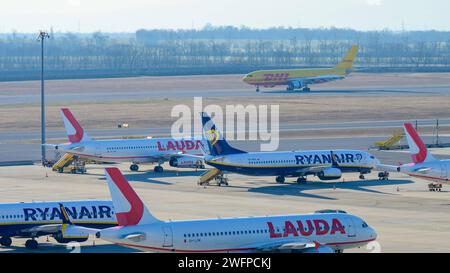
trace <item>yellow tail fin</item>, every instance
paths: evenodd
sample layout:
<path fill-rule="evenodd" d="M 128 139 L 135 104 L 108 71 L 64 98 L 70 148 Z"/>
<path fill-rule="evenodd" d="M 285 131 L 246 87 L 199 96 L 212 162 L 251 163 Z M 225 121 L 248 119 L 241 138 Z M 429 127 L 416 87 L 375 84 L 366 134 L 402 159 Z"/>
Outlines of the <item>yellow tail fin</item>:
<path fill-rule="evenodd" d="M 359 47 L 357 45 L 353 45 L 349 50 L 342 61 L 335 67 L 338 69 L 351 70 L 353 67 L 353 65 L 357 55 Z"/>

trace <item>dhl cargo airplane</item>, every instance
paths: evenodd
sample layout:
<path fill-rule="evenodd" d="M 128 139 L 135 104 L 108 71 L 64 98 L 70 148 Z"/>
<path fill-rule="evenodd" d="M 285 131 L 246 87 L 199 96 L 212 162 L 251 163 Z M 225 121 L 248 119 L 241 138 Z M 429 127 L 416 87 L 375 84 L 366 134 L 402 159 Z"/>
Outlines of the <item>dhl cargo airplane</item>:
<path fill-rule="evenodd" d="M 168 160 L 170 166 L 180 168 L 203 168 L 203 163 L 202 156 L 195 156 L 202 154 L 202 148 L 203 144 L 202 140 L 186 139 L 177 140 L 172 138 L 135 139 L 94 140 L 90 138 L 75 118 L 69 109 L 63 108 L 61 112 L 68 138 L 70 142 L 56 145 L 50 144 L 45 145 L 54 147 L 58 151 L 75 155 L 81 158 L 85 158 L 105 162 L 131 162 L 130 171 L 138 171 L 139 167 L 138 164 L 145 163 L 154 163 L 158 164 L 154 169 L 155 172 L 163 172 L 162 164 Z"/>
<path fill-rule="evenodd" d="M 248 253 L 255 252 L 302 252 L 319 253 L 342 252 L 347 249 L 365 246 L 370 242 L 375 241 L 377 237 L 376 231 L 360 218 L 342 211 L 320 211 L 312 214 L 271 216 L 258 217 L 176 221 L 162 221 L 153 216 L 121 173 L 118 168 L 107 168 L 105 172 L 110 192 L 118 221 L 118 226 L 101 230 L 79 227 L 74 224 L 67 226 L 67 234 L 73 236 L 86 236 L 90 234 L 95 234 L 97 238 L 112 242 L 119 245 L 146 251 L 161 252 L 229 253 L 234 252 Z M 66 223 L 70 224 L 70 220 L 67 215 Z"/>
<path fill-rule="evenodd" d="M 398 172 L 404 173 L 411 176 L 434 182 L 450 184 L 449 173 L 450 175 L 450 160 L 439 160 L 434 158 L 417 132 L 411 123 L 405 123 L 404 128 L 409 147 L 410 154 L 413 162 L 399 166 L 383 165 L 379 164 L 378 169 L 382 170 Z"/>
<path fill-rule="evenodd" d="M 13 237 L 28 238 L 32 238 L 26 241 L 25 246 L 30 249 L 34 249 L 38 248 L 38 242 L 34 239 L 43 236 L 51 236 L 59 243 L 66 243 L 74 241 L 83 242 L 87 240 L 89 236 L 64 236 L 63 218 L 60 207 L 64 205 L 66 212 L 73 218 L 73 223 L 85 227 L 101 229 L 117 225 L 112 202 L 100 200 L 87 200 L 84 201 L 34 202 L 28 203 L 4 203 L 0 204 L 0 244 L 3 246 L 11 246 Z"/>
<path fill-rule="evenodd" d="M 273 70 L 267 70 L 255 71 L 248 74 L 243 78 L 243 81 L 251 85 L 256 86 L 256 91 L 259 92 L 261 86 L 266 87 L 272 87 L 281 85 L 286 86 L 288 91 L 293 91 L 297 89 L 303 89 L 303 91 L 310 91 L 309 85 L 323 83 L 343 79 L 352 72 L 354 62 L 358 52 L 358 46 L 354 45 L 349 50 L 342 61 L 338 65 L 333 68 L 323 69 L 295 69 Z"/>
<path fill-rule="evenodd" d="M 356 150 L 316 150 L 273 152 L 247 152 L 231 147 L 217 128 L 213 121 L 207 113 L 201 113 L 203 129 L 209 148 L 209 154 L 205 154 L 204 159 L 205 163 L 221 171 L 225 171 L 252 176 L 276 176 L 276 183 L 284 183 L 286 177 L 297 177 L 297 183 L 301 184 L 306 183 L 308 175 L 315 175 L 321 180 L 333 180 L 340 179 L 343 173 L 355 172 L 360 174 L 360 179 L 364 179 L 364 175 L 369 173 L 380 163 L 376 157 L 364 151 Z"/>

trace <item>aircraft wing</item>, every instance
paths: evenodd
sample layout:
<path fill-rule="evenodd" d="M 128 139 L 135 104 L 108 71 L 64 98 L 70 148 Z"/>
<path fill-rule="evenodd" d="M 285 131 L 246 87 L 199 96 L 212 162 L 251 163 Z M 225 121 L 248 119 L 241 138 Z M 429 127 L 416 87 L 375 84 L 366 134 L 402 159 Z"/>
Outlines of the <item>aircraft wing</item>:
<path fill-rule="evenodd" d="M 50 234 L 55 234 L 62 231 L 62 224 L 47 224 L 45 225 L 36 226 L 29 228 L 24 229 L 20 232 L 24 233 L 28 233 L 35 234 L 39 233 Z"/>
<path fill-rule="evenodd" d="M 146 239 L 146 235 L 145 233 L 137 232 L 138 233 L 133 233 L 124 235 L 122 238 L 128 240 L 130 240 L 136 242 L 142 241 Z"/>
<path fill-rule="evenodd" d="M 330 151 L 331 159 L 332 163 L 330 164 L 326 164 L 318 165 L 307 167 L 300 167 L 296 172 L 302 175 L 313 174 L 317 174 L 329 168 L 339 168 L 339 164 L 337 161 L 337 159 L 335 153 L 332 151 Z"/>
<path fill-rule="evenodd" d="M 188 158 L 202 160 L 204 159 L 204 156 L 203 156 L 188 154 L 179 153 L 177 154 L 167 156 L 170 158 L 168 159 L 173 158 Z"/>
<path fill-rule="evenodd" d="M 324 83 L 332 81 L 344 79 L 345 77 L 341 75 L 325 75 L 321 76 L 312 77 L 298 78 L 293 78 L 288 80 L 292 82 L 297 81 L 302 83 L 302 85 L 306 85 L 315 84 Z"/>
<path fill-rule="evenodd" d="M 420 168 L 414 169 L 411 171 L 423 174 L 425 174 L 431 171 L 432 169 L 433 168 L 426 167 L 422 167 Z"/>
<path fill-rule="evenodd" d="M 324 246 L 317 242 L 304 238 L 300 238 L 296 240 L 291 240 L 283 241 L 272 243 L 265 244 L 253 245 L 257 252 L 272 252 L 276 251 L 285 252 L 314 252 L 329 253 L 333 253 L 333 249 L 327 246 Z"/>
<path fill-rule="evenodd" d="M 188 158 L 202 160 L 205 158 L 202 156 L 195 155 L 189 154 L 185 154 L 181 152 L 178 153 L 170 154 L 165 154 L 148 156 L 149 160 L 154 162 L 165 161 L 170 161 L 170 159 L 175 158 Z"/>
<path fill-rule="evenodd" d="M 326 169 L 332 167 L 329 165 L 318 165 L 320 166 L 315 166 L 299 168 L 297 171 L 298 173 L 303 174 L 316 174 Z"/>
<path fill-rule="evenodd" d="M 379 164 L 377 165 L 376 166 L 376 170 L 379 171 L 395 172 L 399 172 L 400 167 L 399 166 L 391 165 Z"/>

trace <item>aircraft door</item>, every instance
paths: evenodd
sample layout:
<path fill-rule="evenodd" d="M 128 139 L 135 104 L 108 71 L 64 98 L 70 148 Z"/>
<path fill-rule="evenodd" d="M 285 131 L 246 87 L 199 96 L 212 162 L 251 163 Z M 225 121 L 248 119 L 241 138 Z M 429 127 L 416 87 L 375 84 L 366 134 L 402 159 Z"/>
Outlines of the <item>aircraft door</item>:
<path fill-rule="evenodd" d="M 99 143 L 95 144 L 95 156 L 100 157 L 102 156 L 101 149 L 101 147 Z"/>
<path fill-rule="evenodd" d="M 447 181 L 448 177 L 448 169 L 449 165 L 444 163 L 441 163 L 440 165 L 441 173 L 441 177 L 442 179 L 446 179 Z"/>
<path fill-rule="evenodd" d="M 173 247 L 173 235 L 172 228 L 169 226 L 165 226 L 161 229 L 163 229 L 163 233 L 164 239 L 163 247 Z"/>
<path fill-rule="evenodd" d="M 353 217 L 347 217 L 346 226 L 347 236 L 350 237 L 356 237 L 356 227 L 354 222 L 352 218 Z"/>

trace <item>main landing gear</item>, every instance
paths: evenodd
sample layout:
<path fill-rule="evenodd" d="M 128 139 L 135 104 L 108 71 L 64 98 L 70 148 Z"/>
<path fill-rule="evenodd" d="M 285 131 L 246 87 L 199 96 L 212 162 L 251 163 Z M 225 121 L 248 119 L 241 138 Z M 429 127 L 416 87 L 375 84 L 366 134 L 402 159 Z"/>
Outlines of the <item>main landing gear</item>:
<path fill-rule="evenodd" d="M 38 242 L 33 238 L 34 239 L 30 239 L 26 241 L 25 246 L 28 249 L 37 249 L 38 247 Z"/>
<path fill-rule="evenodd" d="M 298 178 L 297 179 L 297 184 L 306 184 L 307 182 L 307 178 L 305 177 L 300 177 Z"/>
<path fill-rule="evenodd" d="M 0 243 L 2 246 L 6 246 L 7 247 L 11 246 L 12 243 L 12 239 L 9 237 L 4 237 L 0 238 Z"/>
<path fill-rule="evenodd" d="M 130 170 L 136 172 L 139 170 L 139 166 L 137 164 L 133 164 L 130 166 Z"/>
<path fill-rule="evenodd" d="M 378 177 L 380 181 L 383 180 L 389 180 L 389 172 L 385 171 L 386 172 L 379 172 Z"/>
<path fill-rule="evenodd" d="M 360 180 L 364 180 L 365 178 L 364 174 L 360 174 L 359 178 Z"/>
<path fill-rule="evenodd" d="M 256 91 L 256 92 L 260 92 L 260 90 L 259 86 L 257 86 Z"/>
<path fill-rule="evenodd" d="M 285 177 L 283 176 L 277 176 L 276 178 L 276 182 L 280 184 L 284 184 L 285 182 Z"/>
<path fill-rule="evenodd" d="M 295 92 L 297 90 L 293 85 L 288 85 L 286 89 L 286 91 L 293 91 Z M 306 86 L 302 88 L 299 88 L 298 91 L 309 92 L 312 90 L 308 87 Z"/>
<path fill-rule="evenodd" d="M 160 165 L 154 167 L 154 172 L 157 173 L 162 173 L 164 170 L 162 166 Z"/>

